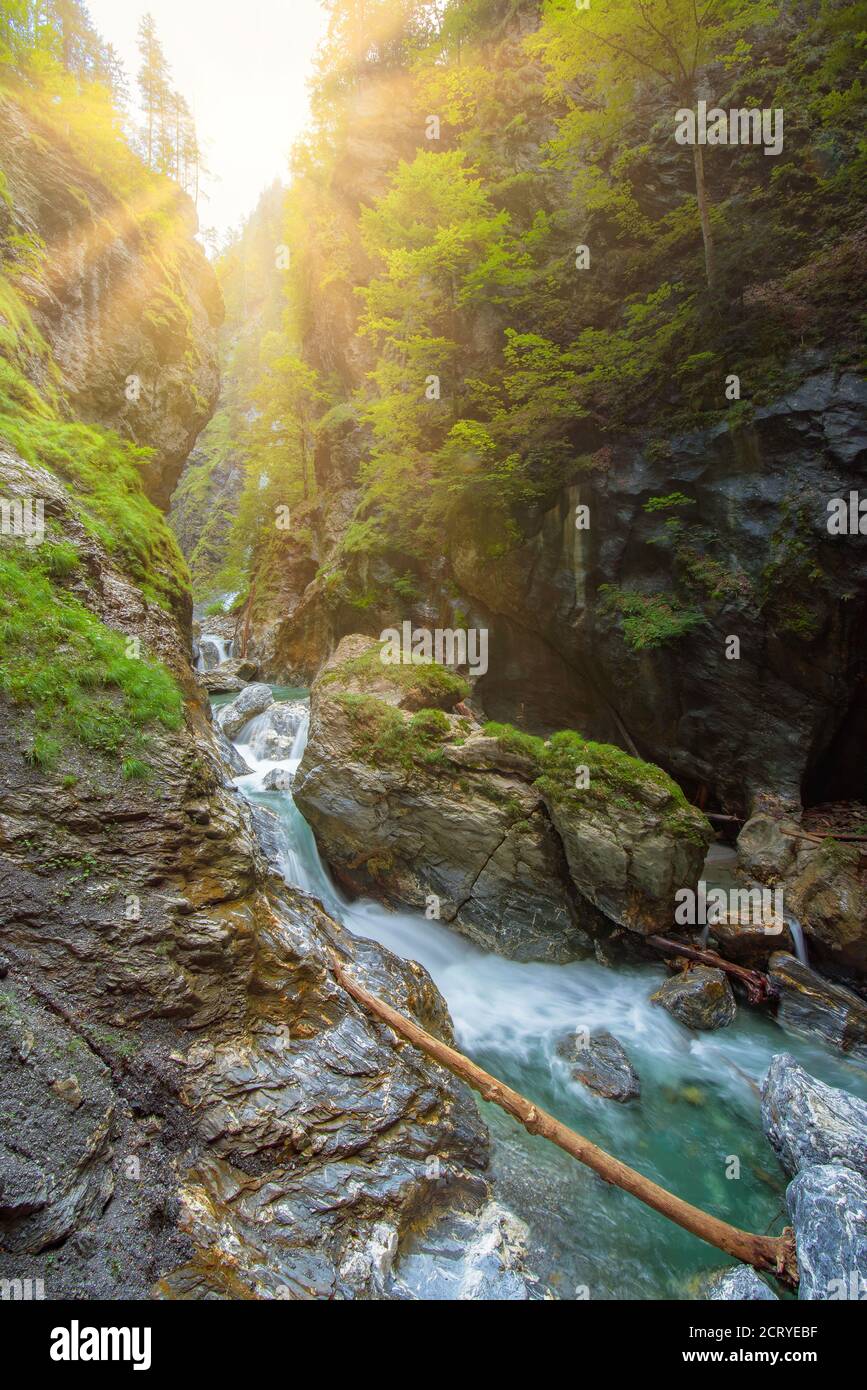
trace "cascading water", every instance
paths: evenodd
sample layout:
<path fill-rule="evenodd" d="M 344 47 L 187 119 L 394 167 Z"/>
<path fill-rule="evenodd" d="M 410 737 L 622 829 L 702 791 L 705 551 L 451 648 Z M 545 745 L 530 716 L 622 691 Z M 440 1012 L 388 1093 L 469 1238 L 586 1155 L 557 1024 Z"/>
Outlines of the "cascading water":
<path fill-rule="evenodd" d="M 196 663 L 196 669 L 200 671 L 210 670 L 230 659 L 233 651 L 233 642 L 215 634 L 203 634 L 199 639 Z"/>
<path fill-rule="evenodd" d="M 793 941 L 796 955 L 799 961 L 805 966 L 809 964 L 806 945 L 805 935 L 801 923 L 793 917 L 787 916 L 785 920 Z"/>
<path fill-rule="evenodd" d="M 753 1231 L 783 1228 L 786 1178 L 761 1131 L 758 1087 L 774 1052 L 790 1051 L 817 1077 L 867 1096 L 865 1073 L 821 1047 L 786 1034 L 770 1019 L 741 1007 L 735 1024 L 714 1034 L 691 1034 L 648 999 L 667 974 L 663 966 L 608 969 L 591 960 L 564 965 L 524 964 L 488 954 L 446 927 L 413 911 L 391 911 L 374 901 L 347 901 L 331 880 L 312 833 L 289 792 L 265 791 L 262 783 L 275 768 L 296 775 L 310 726 L 307 711 L 298 705 L 290 752 L 280 759 L 260 755 L 276 717 L 271 708 L 243 728 L 236 745 L 253 772 L 235 780 L 244 794 L 277 813 L 281 827 L 278 866 L 287 882 L 318 898 L 329 913 L 357 936 L 371 938 L 425 966 L 448 1002 L 460 1047 L 477 1062 L 618 1157 L 705 1210 Z M 530 1136 L 494 1106 L 481 1104 L 494 1140 L 492 1169 L 497 1197 L 530 1226 L 530 1266 L 559 1298 L 688 1298 L 697 1296 L 701 1274 L 733 1263 L 579 1165 L 542 1139 Z M 563 1033 L 580 1028 L 609 1030 L 622 1042 L 641 1078 L 641 1100 L 626 1106 L 597 1097 L 572 1079 L 555 1046 Z M 706 877 L 715 881 L 730 866 L 711 854 Z"/>

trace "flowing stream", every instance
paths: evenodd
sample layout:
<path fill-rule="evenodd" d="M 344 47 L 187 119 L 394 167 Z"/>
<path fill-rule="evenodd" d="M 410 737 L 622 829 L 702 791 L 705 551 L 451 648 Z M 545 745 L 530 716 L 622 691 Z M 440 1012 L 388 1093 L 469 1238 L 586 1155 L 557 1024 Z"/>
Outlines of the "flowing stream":
<path fill-rule="evenodd" d="M 331 880 L 312 833 L 288 791 L 263 791 L 263 779 L 276 766 L 294 775 L 303 755 L 310 720 L 300 704 L 290 752 L 277 759 L 268 756 L 268 714 L 245 726 L 235 744 L 253 771 L 235 780 L 244 795 L 276 812 L 283 830 L 278 867 L 289 883 L 320 899 L 329 912 L 355 935 L 375 939 L 396 953 L 423 963 L 448 1002 L 460 1048 L 485 1068 L 624 1161 L 701 1208 L 748 1230 L 777 1233 L 784 1223 L 786 1178 L 761 1130 L 758 1089 L 773 1053 L 789 1051 L 815 1076 L 867 1098 L 867 1075 L 836 1053 L 783 1032 L 773 1020 L 740 1005 L 735 1023 L 715 1033 L 692 1034 L 648 998 L 667 975 L 664 965 L 608 969 L 591 960 L 564 965 L 522 964 L 489 954 L 442 925 L 413 911 L 391 911 L 374 901 L 347 901 Z M 701 1275 L 734 1263 L 588 1170 L 546 1141 L 529 1135 L 495 1106 L 479 1102 L 494 1139 L 492 1170 L 497 1198 L 529 1225 L 529 1267 L 557 1297 L 605 1299 L 688 1298 L 697 1296 Z M 624 1106 L 596 1096 L 574 1080 L 554 1050 L 560 1036 L 576 1028 L 607 1029 L 623 1044 L 641 1078 L 641 1100 Z M 704 876 L 712 883 L 726 878 L 731 855 L 716 847 L 709 856 Z M 301 700 L 307 692 L 275 687 L 276 698 Z"/>

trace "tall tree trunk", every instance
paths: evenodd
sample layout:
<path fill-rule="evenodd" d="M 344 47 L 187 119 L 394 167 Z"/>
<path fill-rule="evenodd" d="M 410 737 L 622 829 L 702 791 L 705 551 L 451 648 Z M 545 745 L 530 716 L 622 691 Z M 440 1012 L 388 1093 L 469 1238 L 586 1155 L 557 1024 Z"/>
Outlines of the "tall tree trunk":
<path fill-rule="evenodd" d="M 702 147 L 696 142 L 693 146 L 694 170 L 696 191 L 704 248 L 707 282 L 710 289 L 714 289 L 716 280 L 715 248 L 710 218 L 710 210 L 705 181 Z"/>

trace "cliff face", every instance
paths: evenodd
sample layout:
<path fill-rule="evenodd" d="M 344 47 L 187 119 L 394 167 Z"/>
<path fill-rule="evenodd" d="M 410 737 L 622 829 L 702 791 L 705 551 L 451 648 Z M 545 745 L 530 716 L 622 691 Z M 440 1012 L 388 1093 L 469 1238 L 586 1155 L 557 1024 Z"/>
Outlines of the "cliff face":
<path fill-rule="evenodd" d="M 31 303 L 34 320 L 51 348 L 74 417 L 116 430 L 121 436 L 155 451 L 144 477 L 148 496 L 165 509 L 195 439 L 213 412 L 219 390 L 215 331 L 222 320 L 222 303 L 214 273 L 193 237 L 198 224 L 191 201 L 167 181 L 153 206 L 128 206 L 16 103 L 0 97 L 0 147 L 9 200 L 0 210 L 2 237 L 23 236 L 43 246 L 45 253 L 20 282 Z"/>
<path fill-rule="evenodd" d="M 379 1297 L 404 1231 L 450 1205 L 477 1206 L 486 1195 L 487 1136 L 470 1093 L 444 1072 L 391 1046 L 333 979 L 333 956 L 351 962 L 372 989 L 447 1038 L 451 1027 L 442 1000 L 423 969 L 346 935 L 318 906 L 271 874 L 259 844 L 275 834 L 267 815 L 254 827 L 249 808 L 225 777 L 206 702 L 192 672 L 183 615 L 189 604 L 164 520 L 143 497 L 133 461 L 100 430 L 77 432 L 76 416 L 107 426 L 157 451 L 143 478 L 151 498 L 162 505 L 216 393 L 213 329 L 220 312 L 214 279 L 195 245 L 174 227 L 165 260 L 111 192 L 61 149 L 43 143 L 27 117 L 4 101 L 0 161 L 10 190 L 2 230 L 4 308 L 30 300 L 44 343 L 22 334 L 11 350 L 4 418 L 11 435 L 38 441 L 33 458 L 0 439 L 0 495 L 12 505 L 39 498 L 47 529 L 38 545 L 5 533 L 0 540 L 0 1079 L 4 1122 L 0 1136 L 0 1276 L 44 1278 L 46 1297 Z M 76 488 L 77 449 L 88 450 L 101 466 Z M 127 377 L 139 373 L 144 386 L 140 401 L 125 396 Z M 17 253 L 22 235 L 35 252 L 26 271 Z"/>
<path fill-rule="evenodd" d="M 389 55 L 319 96 L 341 116 L 317 132 L 316 180 L 300 175 L 288 199 L 300 226 L 322 233 L 297 239 L 291 295 L 302 304 L 296 339 L 331 393 L 317 432 L 315 496 L 291 539 L 253 551 L 253 649 L 266 674 L 310 681 L 344 636 L 400 625 L 488 627 L 491 669 L 474 691 L 490 715 L 539 733 L 570 726 L 660 764 L 716 811 L 746 813 L 766 791 L 790 803 L 864 797 L 864 536 L 828 532 L 828 503 L 863 489 L 866 431 L 856 306 L 863 296 L 864 234 L 855 152 L 824 83 L 857 59 L 823 6 L 807 5 L 803 17 L 821 77 L 807 79 L 794 26 L 757 27 L 751 50 L 707 67 L 716 96 L 777 106 L 775 91 L 799 92 L 829 115 L 790 133 L 780 161 L 708 153 L 707 187 L 716 225 L 716 284 L 708 286 L 691 176 L 652 81 L 598 127 L 574 94 L 594 73 L 576 75 L 583 17 L 548 18 L 533 4 L 490 7 L 422 70 Z M 833 178 L 824 163 L 828 147 L 840 152 Z M 393 106 L 382 110 L 380 91 L 395 91 Z M 463 264 L 454 248 L 474 248 Z"/>
<path fill-rule="evenodd" d="M 861 536 L 828 533 L 828 502 L 862 486 L 867 455 L 867 386 L 859 377 L 819 370 L 735 432 L 724 426 L 672 439 L 664 453 L 613 447 L 563 492 L 555 508 L 536 519 L 526 542 L 502 563 L 490 563 L 469 543 L 454 556 L 456 580 L 473 601 L 482 605 L 491 625 L 491 668 L 478 691 L 496 717 L 523 703 L 531 722 L 550 727 L 572 706 L 572 721 L 620 741 L 628 734 L 642 755 L 665 766 L 692 791 L 704 784 L 725 807 L 746 811 L 757 794 L 769 790 L 793 802 L 866 795 L 862 750 L 865 742 L 867 560 Z M 678 636 L 674 625 L 684 613 L 701 620 Z M 576 529 L 576 507 L 589 507 L 588 529 Z M 655 619 L 668 620 L 660 641 Z"/>
<path fill-rule="evenodd" d="M 861 379 L 825 367 L 734 431 L 724 425 L 671 439 L 651 451 L 617 441 L 584 462 L 550 509 L 524 516 L 525 540 L 502 559 L 492 561 L 472 539 L 453 546 L 449 560 L 416 561 L 413 576 L 421 595 L 399 612 L 388 602 L 362 610 L 336 595 L 324 572 L 356 499 L 354 469 L 363 455 L 364 437 L 347 427 L 322 439 L 316 465 L 324 496 L 319 548 L 311 561 L 299 545 L 283 571 L 279 605 L 257 626 L 254 649 L 274 677 L 311 678 L 342 636 L 357 630 L 373 634 L 405 618 L 427 625 L 452 625 L 459 611 L 471 625 L 489 627 L 490 670 L 474 691 L 491 718 L 516 719 L 539 733 L 566 726 L 629 748 L 670 771 L 692 795 L 703 785 L 718 803 L 740 813 L 767 790 L 793 802 L 864 796 L 865 707 L 867 568 L 861 536 L 828 533 L 828 502 L 863 486 L 867 441 L 867 388 Z M 349 589 L 361 590 L 377 579 L 385 591 L 407 561 L 387 556 L 350 570 Z"/>

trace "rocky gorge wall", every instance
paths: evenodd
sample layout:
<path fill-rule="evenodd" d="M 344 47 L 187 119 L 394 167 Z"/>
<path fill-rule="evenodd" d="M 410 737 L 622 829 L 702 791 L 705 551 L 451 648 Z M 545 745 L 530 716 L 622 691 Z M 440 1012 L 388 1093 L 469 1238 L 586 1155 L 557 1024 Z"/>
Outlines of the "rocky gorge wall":
<path fill-rule="evenodd" d="M 147 493 L 158 506 L 165 508 L 195 440 L 214 410 L 220 385 L 213 332 L 222 320 L 223 306 L 214 274 L 194 236 L 198 222 L 192 202 L 168 180 L 142 194 L 141 205 L 126 203 L 30 112 L 15 101 L 0 95 L 0 147 L 8 201 L 0 205 L 0 238 L 28 238 L 46 251 L 20 279 L 36 323 L 51 349 L 73 417 L 107 427 L 154 452 L 144 476 Z"/>
<path fill-rule="evenodd" d="M 0 159 L 11 192 L 4 206 L 3 272 L 16 295 L 29 295 L 44 342 L 28 359 L 26 338 L 17 344 L 37 399 L 18 376 L 14 399 L 50 437 L 127 462 L 110 437 L 65 430 L 80 415 L 154 450 L 140 481 L 107 472 L 97 498 L 0 439 L 0 493 L 10 506 L 40 500 L 46 531 L 33 546 L 13 531 L 0 539 L 0 562 L 21 593 L 0 593 L 4 616 L 0 680 L 0 1278 L 43 1278 L 46 1298 L 327 1298 L 383 1296 L 403 1234 L 449 1207 L 476 1211 L 486 1200 L 487 1134 L 469 1092 L 442 1070 L 393 1045 L 332 979 L 333 958 L 352 961 L 371 987 L 448 1039 L 448 1012 L 425 971 L 368 942 L 355 942 L 314 903 L 273 874 L 260 846 L 274 833 L 267 814 L 256 818 L 231 784 L 189 657 L 189 591 L 159 589 L 164 563 L 179 583 L 167 536 L 149 571 L 130 574 L 124 527 L 140 523 L 159 538 L 163 521 L 142 497 L 163 504 L 217 392 L 214 328 L 221 314 L 216 283 L 196 244 L 173 226 L 173 270 L 162 280 L 118 200 L 62 150 L 43 150 L 24 113 L 2 101 Z M 23 286 L 16 228 L 39 248 Z M 137 402 L 124 394 L 129 375 L 140 375 L 146 389 Z M 154 296 L 171 299 L 172 312 L 154 309 Z"/>
<path fill-rule="evenodd" d="M 828 502 L 862 486 L 867 448 L 867 388 L 861 378 L 825 368 L 809 374 L 787 394 L 735 429 L 724 424 L 645 449 L 617 443 L 587 458 L 550 509 L 524 517 L 525 539 L 500 560 L 466 539 L 438 563 L 417 562 L 413 574 L 423 597 L 396 608 L 393 597 L 362 610 L 334 592 L 323 572 L 352 510 L 364 436 L 347 425 L 321 440 L 316 462 L 324 498 L 319 547 L 311 556 L 301 544 L 290 546 L 270 610 L 254 624 L 251 651 L 272 678 L 310 680 L 344 635 L 358 631 L 374 634 L 407 618 L 421 626 L 475 626 L 489 629 L 490 669 L 474 688 L 489 717 L 512 720 L 537 733 L 567 726 L 618 744 L 667 769 L 691 795 L 704 787 L 716 806 L 746 815 L 762 792 L 794 805 L 864 795 L 867 564 L 858 535 L 830 535 Z M 405 566 L 406 556 L 384 557 L 350 571 L 356 588 L 383 591 Z M 693 617 L 696 625 L 656 637 L 652 624 Z M 739 638 L 739 658 L 727 657 L 727 638 Z M 639 647 L 627 641 L 630 615 L 637 625 Z M 588 508 L 586 530 L 575 527 L 578 507 Z"/>

